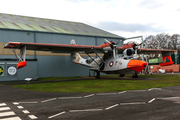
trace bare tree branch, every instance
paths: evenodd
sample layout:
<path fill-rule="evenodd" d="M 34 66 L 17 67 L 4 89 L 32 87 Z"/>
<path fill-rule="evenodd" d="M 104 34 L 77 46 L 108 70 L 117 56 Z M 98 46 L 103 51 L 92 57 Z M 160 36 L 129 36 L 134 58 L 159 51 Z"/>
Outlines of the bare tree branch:
<path fill-rule="evenodd" d="M 178 50 L 180 53 L 180 35 L 178 34 L 173 34 L 172 36 L 168 34 L 163 33 L 159 34 L 155 35 L 157 36 L 151 35 L 145 38 L 146 49 L 147 48 L 158 49 L 167 49 Z"/>

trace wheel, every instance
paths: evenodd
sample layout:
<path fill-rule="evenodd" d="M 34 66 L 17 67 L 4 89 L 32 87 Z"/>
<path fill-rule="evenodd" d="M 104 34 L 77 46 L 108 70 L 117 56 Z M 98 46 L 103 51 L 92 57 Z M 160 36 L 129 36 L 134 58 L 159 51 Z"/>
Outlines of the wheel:
<path fill-rule="evenodd" d="M 124 77 L 126 75 L 124 74 L 119 74 L 119 77 Z"/>
<path fill-rule="evenodd" d="M 94 71 L 94 77 L 98 79 L 100 78 L 100 72 L 98 71 Z"/>
<path fill-rule="evenodd" d="M 138 78 L 138 77 L 137 73 L 134 73 L 132 77 L 133 78 Z"/>

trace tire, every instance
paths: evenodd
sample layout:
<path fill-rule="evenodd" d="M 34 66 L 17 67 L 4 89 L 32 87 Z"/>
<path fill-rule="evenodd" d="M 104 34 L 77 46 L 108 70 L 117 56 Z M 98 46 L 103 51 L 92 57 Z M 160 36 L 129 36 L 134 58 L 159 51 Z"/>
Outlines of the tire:
<path fill-rule="evenodd" d="M 138 77 L 137 73 L 134 73 L 132 77 L 133 78 L 138 78 Z"/>
<path fill-rule="evenodd" d="M 98 71 L 94 71 L 94 77 L 98 79 L 100 78 L 100 72 Z"/>
<path fill-rule="evenodd" d="M 124 74 L 119 74 L 119 77 L 124 77 L 126 75 Z"/>

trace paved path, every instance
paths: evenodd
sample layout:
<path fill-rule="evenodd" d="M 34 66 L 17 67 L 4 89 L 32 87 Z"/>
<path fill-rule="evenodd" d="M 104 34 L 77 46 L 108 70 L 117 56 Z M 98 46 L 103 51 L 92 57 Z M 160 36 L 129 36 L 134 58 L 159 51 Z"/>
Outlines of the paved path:
<path fill-rule="evenodd" d="M 179 120 L 180 116 L 180 86 L 160 88 L 154 88 L 143 90 L 126 91 L 105 93 L 54 93 L 38 92 L 26 90 L 15 88 L 5 85 L 0 85 L 0 120 L 31 120 L 35 119 L 44 120 L 97 120 L 150 120 L 167 120 L 171 119 L 175 120 Z"/>

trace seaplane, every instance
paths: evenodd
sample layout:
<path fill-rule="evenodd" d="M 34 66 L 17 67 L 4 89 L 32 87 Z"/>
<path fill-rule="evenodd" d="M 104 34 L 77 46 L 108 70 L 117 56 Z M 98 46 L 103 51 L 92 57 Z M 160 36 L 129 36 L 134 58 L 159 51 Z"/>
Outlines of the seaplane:
<path fill-rule="evenodd" d="M 105 42 L 99 46 L 83 45 L 76 45 L 75 40 L 71 40 L 70 44 L 60 44 L 38 43 L 16 42 L 9 42 L 5 44 L 3 48 L 7 48 L 12 50 L 15 54 L 16 58 L 18 59 L 17 68 L 18 69 L 22 68 L 26 66 L 26 50 L 46 51 L 50 51 L 56 53 L 70 53 L 70 60 L 75 63 L 81 65 L 88 67 L 89 67 L 89 70 L 94 71 L 94 77 L 96 78 L 100 78 L 100 73 L 113 74 L 119 74 L 120 77 L 124 77 L 126 73 L 127 74 L 132 74 L 133 79 L 134 78 L 138 78 L 138 73 L 139 73 L 144 70 L 147 65 L 147 62 L 140 60 L 137 58 L 137 54 L 162 54 L 162 57 L 163 63 L 160 63 L 161 66 L 170 65 L 174 64 L 173 63 L 173 62 L 170 55 L 175 52 L 177 52 L 176 50 L 158 49 L 154 49 L 140 48 L 140 43 L 139 45 L 134 43 L 128 45 L 124 45 L 121 47 L 117 47 L 117 46 L 122 40 L 126 40 L 126 38 L 123 38 L 116 43 L 112 41 L 107 41 L 109 40 L 105 39 L 104 38 Z M 88 58 L 83 58 L 81 55 L 82 53 L 87 54 Z M 20 49 L 20 56 L 16 53 L 15 49 Z M 91 57 L 93 53 L 97 57 Z M 170 62 L 165 62 L 166 57 L 169 61 Z"/>

